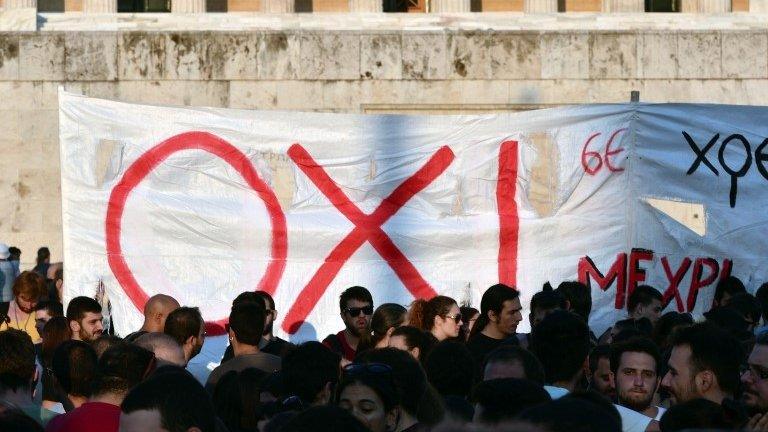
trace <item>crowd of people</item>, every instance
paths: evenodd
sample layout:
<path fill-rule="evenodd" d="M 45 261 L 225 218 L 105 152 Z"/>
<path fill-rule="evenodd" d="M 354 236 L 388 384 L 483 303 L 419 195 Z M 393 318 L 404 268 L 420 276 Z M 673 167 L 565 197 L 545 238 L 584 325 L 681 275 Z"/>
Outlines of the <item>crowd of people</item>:
<path fill-rule="evenodd" d="M 123 337 L 104 333 L 102 306 L 92 297 L 75 297 L 63 308 L 61 301 L 61 266 L 49 264 L 50 252 L 41 249 L 35 269 L 20 273 L 9 248 L 0 243 L 0 285 L 4 302 L 0 304 L 0 431 L 98 432 L 249 432 L 358 431 L 383 432 L 460 431 L 633 431 L 731 430 L 768 431 L 768 325 L 768 290 L 767 284 L 750 293 L 737 277 L 724 278 L 717 285 L 711 310 L 698 323 L 688 314 L 666 311 L 661 291 L 645 284 L 628 293 L 626 317 L 598 336 L 588 326 L 592 305 L 590 289 L 579 282 L 564 282 L 555 288 L 547 284 L 531 298 L 528 316 L 524 317 L 518 289 L 501 284 L 491 286 L 482 294 L 479 310 L 442 295 L 406 306 L 389 303 L 376 306 L 368 289 L 356 285 L 345 290 L 339 298 L 339 312 L 346 328 L 322 340 L 293 344 L 274 335 L 272 328 L 278 314 L 273 297 L 264 292 L 245 292 L 234 298 L 226 330 L 230 345 L 204 384 L 197 381 L 185 367 L 202 350 L 207 328 L 198 309 L 161 294 L 151 297 L 145 305 L 143 327 Z M 517 327 L 528 318 L 532 332 L 518 334 Z"/>

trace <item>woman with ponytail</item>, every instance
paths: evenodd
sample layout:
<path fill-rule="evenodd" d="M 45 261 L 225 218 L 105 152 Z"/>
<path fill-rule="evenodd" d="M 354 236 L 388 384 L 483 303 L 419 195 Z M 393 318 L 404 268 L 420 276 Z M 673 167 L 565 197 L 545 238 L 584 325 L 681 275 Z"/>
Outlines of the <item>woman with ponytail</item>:
<path fill-rule="evenodd" d="M 480 376 L 486 355 L 498 347 L 505 344 L 517 345 L 516 330 L 519 323 L 522 319 L 522 308 L 519 297 L 519 293 L 515 288 L 502 284 L 496 284 L 487 289 L 482 298 L 480 308 L 480 315 L 473 327 L 467 346 L 474 358 L 478 376 Z"/>
<path fill-rule="evenodd" d="M 358 346 L 358 353 L 369 349 L 378 348 L 385 348 L 389 346 L 389 340 L 393 332 L 396 329 L 404 325 L 406 321 L 407 309 L 401 305 L 393 303 L 386 303 L 379 306 L 374 312 L 371 321 L 372 336 L 365 345 Z"/>
<path fill-rule="evenodd" d="M 439 295 L 427 301 L 423 299 L 416 300 L 411 306 L 409 313 L 409 321 L 410 325 L 431 333 L 438 341 L 442 341 L 446 339 L 458 337 L 462 321 L 462 316 L 457 302 L 453 299 L 446 296 Z"/>

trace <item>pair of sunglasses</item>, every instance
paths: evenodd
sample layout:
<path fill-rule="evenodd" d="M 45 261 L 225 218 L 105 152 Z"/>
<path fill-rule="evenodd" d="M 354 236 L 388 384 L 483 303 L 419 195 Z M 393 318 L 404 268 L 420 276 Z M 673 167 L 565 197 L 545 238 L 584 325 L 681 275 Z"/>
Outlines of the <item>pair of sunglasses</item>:
<path fill-rule="evenodd" d="M 458 323 L 462 321 L 462 314 L 450 315 L 447 314 L 443 316 L 446 318 L 449 318 L 455 320 L 456 323 Z"/>
<path fill-rule="evenodd" d="M 388 365 L 381 363 L 351 363 L 343 368 L 343 374 L 346 376 L 356 376 L 368 374 L 378 375 L 379 374 L 387 374 L 392 373 L 392 368 Z"/>
<path fill-rule="evenodd" d="M 372 315 L 374 311 L 373 306 L 367 306 L 363 307 L 358 307 L 346 308 L 344 313 L 348 313 L 350 316 L 355 317 L 359 316 L 361 312 L 365 315 Z"/>

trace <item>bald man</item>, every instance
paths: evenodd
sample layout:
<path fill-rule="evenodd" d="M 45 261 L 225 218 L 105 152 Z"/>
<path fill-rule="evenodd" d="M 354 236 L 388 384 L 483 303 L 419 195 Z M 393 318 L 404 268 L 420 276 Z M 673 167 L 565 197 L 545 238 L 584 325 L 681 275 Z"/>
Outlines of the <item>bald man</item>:
<path fill-rule="evenodd" d="M 163 333 L 157 332 L 143 334 L 136 339 L 135 344 L 154 353 L 158 361 L 158 367 L 164 364 L 177 365 L 175 366 L 186 367 L 186 362 L 183 350 L 176 340 L 172 337 Z"/>
<path fill-rule="evenodd" d="M 125 341 L 133 342 L 139 337 L 147 333 L 152 333 L 163 332 L 167 316 L 172 312 L 181 306 L 173 297 L 162 294 L 157 294 L 149 299 L 145 305 L 144 310 L 144 322 L 142 328 L 138 331 L 132 333 L 125 337 Z"/>

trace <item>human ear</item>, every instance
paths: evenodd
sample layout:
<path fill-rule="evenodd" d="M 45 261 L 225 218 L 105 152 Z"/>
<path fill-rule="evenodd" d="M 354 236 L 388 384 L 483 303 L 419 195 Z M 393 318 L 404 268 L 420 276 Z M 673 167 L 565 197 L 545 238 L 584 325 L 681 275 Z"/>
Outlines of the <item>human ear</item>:
<path fill-rule="evenodd" d="M 421 358 L 420 357 L 420 348 L 418 347 L 414 347 L 411 351 L 412 355 L 417 359 Z"/>
<path fill-rule="evenodd" d="M 80 326 L 78 322 L 75 320 L 71 320 L 70 322 L 69 320 L 69 325 L 70 329 L 73 334 L 78 334 L 80 330 Z"/>

